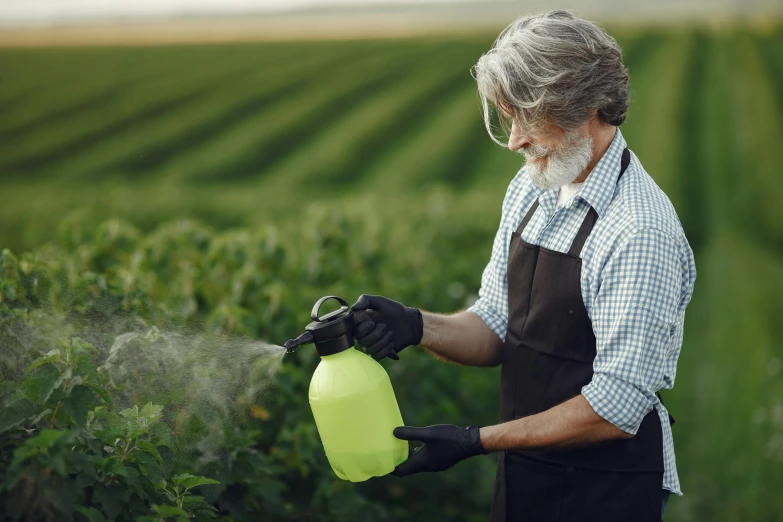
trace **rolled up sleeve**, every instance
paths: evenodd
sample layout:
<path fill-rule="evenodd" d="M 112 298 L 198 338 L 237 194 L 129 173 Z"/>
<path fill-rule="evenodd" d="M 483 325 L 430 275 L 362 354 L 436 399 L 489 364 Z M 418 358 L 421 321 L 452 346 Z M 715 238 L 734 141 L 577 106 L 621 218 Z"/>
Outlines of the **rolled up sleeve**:
<path fill-rule="evenodd" d="M 470 307 L 466 310 L 477 314 L 498 337 L 502 341 L 504 341 L 507 329 L 507 321 L 492 305 L 487 299 L 480 298 Z"/>
<path fill-rule="evenodd" d="M 596 340 L 597 353 L 593 366 L 594 374 L 591 382 L 582 388 L 582 394 L 598 415 L 627 433 L 635 435 L 644 417 L 658 402 L 655 394 L 672 375 L 667 375 L 667 358 L 676 341 L 675 331 L 682 314 L 679 309 L 682 289 L 682 274 L 677 240 L 668 233 L 655 229 L 644 229 L 634 233 L 610 257 L 600 274 L 600 288 L 593 303 L 591 317 Z"/>
<path fill-rule="evenodd" d="M 491 257 L 483 272 L 481 285 L 478 300 L 466 310 L 476 313 L 499 338 L 503 341 L 506 335 L 508 321 L 506 255 L 507 257 L 506 234 L 502 225 L 498 230 L 495 238 Z"/>

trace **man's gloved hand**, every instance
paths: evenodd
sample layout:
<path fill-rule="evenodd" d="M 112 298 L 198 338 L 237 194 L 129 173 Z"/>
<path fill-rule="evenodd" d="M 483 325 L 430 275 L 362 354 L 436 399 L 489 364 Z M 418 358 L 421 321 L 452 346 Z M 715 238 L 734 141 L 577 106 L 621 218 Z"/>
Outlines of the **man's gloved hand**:
<path fill-rule="evenodd" d="M 406 461 L 397 466 L 391 474 L 400 477 L 422 472 L 433 472 L 444 471 L 460 461 L 479 454 L 487 454 L 480 441 L 480 428 L 473 425 L 463 428 L 454 425 L 440 424 L 426 427 L 410 427 L 406 426 L 398 427 L 393 430 L 394 437 L 404 440 L 414 440 L 424 442 L 422 446 L 415 448 Z"/>
<path fill-rule="evenodd" d="M 400 303 L 381 296 L 369 295 L 362 295 L 351 308 L 355 313 L 356 324 L 353 331 L 353 335 L 358 344 L 366 348 L 367 353 L 377 360 L 387 357 L 398 360 L 398 353 L 407 346 L 420 344 L 423 333 L 423 320 L 420 311 L 416 308 L 406 307 Z"/>

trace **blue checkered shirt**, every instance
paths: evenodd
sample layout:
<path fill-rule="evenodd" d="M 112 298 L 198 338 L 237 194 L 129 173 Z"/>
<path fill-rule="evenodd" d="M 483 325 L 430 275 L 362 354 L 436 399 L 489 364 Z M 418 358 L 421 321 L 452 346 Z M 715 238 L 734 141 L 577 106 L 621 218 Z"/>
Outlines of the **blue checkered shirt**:
<path fill-rule="evenodd" d="M 591 206 L 597 211 L 598 219 L 582 250 L 581 294 L 595 334 L 597 351 L 592 381 L 582 388 L 582 394 L 600 416 L 627 433 L 635 434 L 644 416 L 653 408 L 657 410 L 663 433 L 664 467 L 663 488 L 681 495 L 668 412 L 655 395 L 658 390 L 673 387 L 682 340 L 685 309 L 691 298 L 696 277 L 694 257 L 672 203 L 641 165 L 639 159 L 632 152 L 630 165 L 618 183 L 622 151 L 626 144 L 619 127 L 611 144 L 576 194 L 559 206 L 557 202 L 559 189 L 543 190 L 533 184 L 522 168 L 510 183 L 502 207 L 502 218 L 495 239 L 490 260 L 483 273 L 479 298 L 468 310 L 477 313 L 501 340 L 505 339 L 508 323 L 507 267 L 510 236 L 538 197 L 539 206 L 521 235 L 526 242 L 560 252 L 567 252 Z"/>

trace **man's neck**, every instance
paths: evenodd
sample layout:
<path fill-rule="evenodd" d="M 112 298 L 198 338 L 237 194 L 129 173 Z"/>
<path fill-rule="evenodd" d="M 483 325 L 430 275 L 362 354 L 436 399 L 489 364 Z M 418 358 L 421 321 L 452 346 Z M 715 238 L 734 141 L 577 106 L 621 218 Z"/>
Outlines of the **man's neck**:
<path fill-rule="evenodd" d="M 589 164 L 572 183 L 581 183 L 585 181 L 595 166 L 600 160 L 609 148 L 617 132 L 617 127 L 610 125 L 603 125 L 593 137 L 593 155 Z"/>

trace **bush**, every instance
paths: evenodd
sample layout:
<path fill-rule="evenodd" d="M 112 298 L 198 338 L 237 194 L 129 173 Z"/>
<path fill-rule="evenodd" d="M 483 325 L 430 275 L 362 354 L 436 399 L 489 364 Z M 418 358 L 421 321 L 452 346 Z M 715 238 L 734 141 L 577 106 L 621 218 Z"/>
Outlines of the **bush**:
<path fill-rule="evenodd" d="M 17 258 L 5 250 L 0 258 L 2 384 L 2 473 L 8 518 L 101 519 L 129 520 L 138 517 L 217 517 L 227 520 L 317 520 L 393 520 L 416 513 L 417 518 L 442 515 L 442 508 L 430 495 L 460 505 L 464 519 L 485 519 L 491 492 L 492 459 L 460 466 L 427 492 L 416 486 L 421 479 L 403 481 L 385 477 L 354 485 L 336 478 L 327 461 L 307 401 L 308 383 L 318 359 L 314 350 L 303 348 L 281 365 L 283 350 L 254 339 L 283 341 L 302 332 L 314 300 L 335 293 L 354 300 L 360 293 L 379 293 L 430 309 L 447 311 L 462 307 L 474 292 L 488 246 L 470 259 L 425 271 L 418 284 L 407 277 L 428 262 L 426 255 L 392 256 L 388 253 L 413 241 L 453 250 L 460 244 L 492 241 L 466 212 L 458 224 L 450 213 L 427 216 L 433 227 L 417 230 L 417 238 L 394 236 L 363 216 L 316 207 L 302 229 L 216 232 L 192 220 L 166 223 L 145 236 L 126 223 L 111 221 L 92 228 L 79 221 L 61 226 L 62 241 Z M 401 365 L 388 367 L 392 381 L 421 377 L 417 390 L 397 386 L 398 400 L 408 423 L 495 421 L 495 413 L 471 406 L 473 393 L 494 402 L 496 390 L 471 369 L 433 365 L 428 356 L 410 352 L 403 377 Z M 187 488 L 186 473 L 215 478 L 219 483 L 199 483 L 204 500 Z M 436 227 L 449 232 L 439 237 L 432 233 Z"/>
<path fill-rule="evenodd" d="M 173 461 L 176 439 L 166 424 L 160 421 L 163 407 L 150 403 L 116 412 L 110 395 L 111 381 L 95 364 L 96 348 L 78 338 L 71 338 L 32 362 L 24 378 L 15 389 L 6 385 L 0 422 L 0 505 L 5 506 L 2 519 L 40 521 L 45 520 L 124 520 L 152 521 L 167 518 L 206 520 L 214 517 L 215 508 L 190 491 L 194 487 L 219 482 L 187 474 L 172 475 Z"/>

